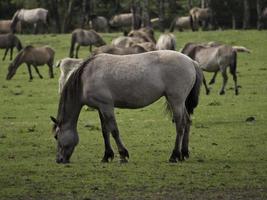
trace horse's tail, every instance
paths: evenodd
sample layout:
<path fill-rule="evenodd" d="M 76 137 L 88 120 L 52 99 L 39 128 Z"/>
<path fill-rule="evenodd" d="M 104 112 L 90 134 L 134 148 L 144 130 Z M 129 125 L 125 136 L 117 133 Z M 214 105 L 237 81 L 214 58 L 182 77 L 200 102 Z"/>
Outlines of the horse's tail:
<path fill-rule="evenodd" d="M 196 72 L 196 79 L 193 87 L 188 95 L 185 103 L 187 111 L 190 114 L 188 115 L 193 114 L 194 108 L 196 108 L 198 104 L 199 100 L 200 90 L 203 78 L 203 73 L 197 62 L 194 61 L 194 65 Z"/>
<path fill-rule="evenodd" d="M 237 51 L 233 51 L 232 58 L 230 65 L 230 72 L 232 75 L 236 74 L 237 62 Z"/>
<path fill-rule="evenodd" d="M 232 46 L 233 49 L 237 52 L 242 52 L 251 53 L 251 50 L 243 46 Z"/>
<path fill-rule="evenodd" d="M 74 33 L 72 33 L 71 41 L 71 45 L 69 55 L 70 58 L 73 58 L 74 55 L 73 54 L 75 44 L 76 40 L 76 34 Z"/>
<path fill-rule="evenodd" d="M 171 23 L 169 30 L 171 32 L 173 32 L 175 28 L 176 22 L 178 19 L 178 17 L 175 17 Z"/>

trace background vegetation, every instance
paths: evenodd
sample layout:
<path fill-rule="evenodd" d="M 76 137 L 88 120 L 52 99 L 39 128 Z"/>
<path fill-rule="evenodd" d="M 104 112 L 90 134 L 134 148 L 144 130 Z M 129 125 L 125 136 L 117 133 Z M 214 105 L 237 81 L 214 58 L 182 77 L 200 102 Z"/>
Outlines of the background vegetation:
<path fill-rule="evenodd" d="M 108 20 L 115 14 L 130 12 L 132 5 L 136 5 L 141 7 L 140 15 L 145 10 L 143 6 L 148 6 L 149 18 L 161 17 L 163 21 L 161 30 L 169 27 L 170 23 L 175 16 L 179 16 L 188 15 L 188 12 L 191 7 L 198 6 L 210 7 L 213 11 L 214 17 L 214 28 L 228 29 L 229 28 L 246 28 L 244 29 L 252 28 L 256 28 L 258 24 L 259 18 L 263 8 L 267 6 L 267 0 L 146 0 L 144 1 L 138 0 L 79 0 L 12 0 L 0 0 L 0 19 L 11 19 L 16 10 L 20 8 L 31 8 L 42 7 L 48 9 L 50 14 L 50 32 L 69 32 L 78 27 L 85 27 L 89 26 L 86 22 L 90 16 L 95 15 L 105 16 Z"/>
<path fill-rule="evenodd" d="M 266 39 L 266 31 L 252 31 L 225 31 L 193 32 L 176 33 L 178 49 L 188 42 L 218 41 L 234 45 L 242 45 L 252 50 L 252 54 L 238 54 L 238 83 L 241 87 L 239 96 L 234 95 L 232 78 L 230 76 L 225 96 L 218 95 L 221 84 L 220 75 L 209 96 L 206 96 L 203 88 L 199 105 L 193 117 L 190 146 L 191 157 L 187 161 L 176 164 L 171 164 L 167 162 L 174 144 L 175 134 L 175 129 L 168 116 L 164 115 L 163 99 L 144 109 L 132 110 L 117 109 L 116 114 L 122 137 L 130 153 L 130 161 L 126 164 L 119 164 L 118 152 L 113 162 L 106 164 L 100 163 L 104 150 L 103 141 L 97 112 L 83 108 L 80 116 L 78 126 L 80 141 L 71 159 L 71 164 L 61 165 L 55 163 L 56 146 L 51 130 L 50 115 L 56 115 L 59 96 L 57 92 L 58 86 L 59 69 L 55 67 L 56 79 L 48 79 L 48 67 L 39 67 L 45 79 L 40 80 L 35 73 L 35 79 L 29 83 L 26 65 L 21 66 L 11 81 L 5 81 L 9 61 L 0 61 L 0 199 L 81 199 L 85 200 L 94 199 L 217 199 L 267 199 L 267 150 L 266 145 L 267 125 L 267 85 L 266 78 L 267 74 Z M 56 50 L 56 60 L 67 56 L 69 47 L 70 34 L 52 35 L 18 35 L 24 44 L 31 44 L 38 46 L 49 44 Z M 105 40 L 109 42 L 119 33 L 108 33 L 103 35 Z M 80 57 L 88 57 L 88 48 L 80 48 Z M 1 57 L 5 51 L 1 50 Z M 207 74 L 208 80 L 211 74 Z M 246 121 L 249 118 L 253 120 Z"/>

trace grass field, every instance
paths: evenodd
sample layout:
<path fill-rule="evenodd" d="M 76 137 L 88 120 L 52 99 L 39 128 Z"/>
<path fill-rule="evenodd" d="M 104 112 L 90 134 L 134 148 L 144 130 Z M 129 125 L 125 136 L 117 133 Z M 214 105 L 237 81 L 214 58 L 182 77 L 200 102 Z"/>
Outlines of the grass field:
<path fill-rule="evenodd" d="M 51 133 L 50 115 L 56 115 L 59 96 L 57 79 L 59 75 L 59 69 L 55 69 L 56 79 L 48 79 L 48 67 L 39 67 L 44 79 L 40 80 L 33 70 L 34 80 L 29 83 L 26 65 L 21 66 L 11 81 L 5 81 L 9 61 L 0 61 L 0 199 L 81 199 L 85 200 L 94 199 L 231 199 L 267 199 L 267 57 L 266 53 L 267 41 L 267 31 L 260 31 L 190 32 L 176 33 L 178 49 L 190 41 L 218 41 L 234 45 L 242 45 L 252 50 L 252 54 L 238 54 L 238 83 L 241 87 L 239 96 L 234 96 L 232 76 L 230 76 L 225 96 L 218 95 L 221 84 L 221 76 L 217 77 L 217 82 L 213 87 L 210 95 L 206 96 L 202 87 L 200 103 L 193 117 L 193 122 L 190 139 L 190 159 L 184 162 L 175 164 L 167 163 L 174 144 L 175 134 L 175 129 L 169 117 L 164 114 L 164 98 L 144 109 L 132 110 L 117 109 L 116 114 L 121 136 L 131 156 L 128 164 L 120 164 L 117 151 L 113 162 L 106 164 L 100 163 L 104 150 L 103 141 L 97 112 L 83 109 L 80 116 L 78 126 L 80 141 L 71 159 L 71 164 L 61 165 L 55 163 L 56 144 Z M 51 45 L 56 51 L 56 60 L 67 56 L 70 43 L 70 35 L 19 35 L 24 44 L 32 44 L 36 46 L 47 44 Z M 80 57 L 86 57 L 88 53 L 88 48 L 80 48 Z M 119 34 L 104 34 L 104 40 L 109 41 Z M 251 122 L 245 122 L 250 117 L 256 118 Z M 212 74 L 206 74 L 208 80 Z M 114 151 L 116 146 L 112 140 Z M 1 57 L 5 51 L 1 50 Z"/>

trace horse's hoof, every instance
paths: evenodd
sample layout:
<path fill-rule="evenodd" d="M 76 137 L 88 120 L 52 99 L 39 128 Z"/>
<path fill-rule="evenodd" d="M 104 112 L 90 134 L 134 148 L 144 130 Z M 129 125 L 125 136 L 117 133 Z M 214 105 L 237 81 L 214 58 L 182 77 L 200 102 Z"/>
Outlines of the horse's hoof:
<path fill-rule="evenodd" d="M 207 90 L 206 93 L 206 95 L 209 95 L 210 94 L 210 90 Z"/>
<path fill-rule="evenodd" d="M 225 91 L 219 91 L 221 92 L 218 94 L 223 95 L 225 94 Z"/>
<path fill-rule="evenodd" d="M 235 91 L 235 95 L 239 95 L 239 91 Z"/>
<path fill-rule="evenodd" d="M 122 151 L 119 151 L 120 156 L 122 159 L 127 158 L 129 159 L 129 154 L 127 149 L 123 149 Z"/>
<path fill-rule="evenodd" d="M 189 157 L 189 151 L 182 151 L 183 160 L 186 159 L 190 158 Z"/>
<path fill-rule="evenodd" d="M 172 158 L 172 156 L 169 160 L 170 163 L 177 163 L 177 159 L 176 158 Z"/>
<path fill-rule="evenodd" d="M 109 159 L 111 162 L 114 158 L 114 152 L 112 151 L 106 151 L 103 158 L 102 158 L 101 162 L 105 163 L 109 162 Z"/>
<path fill-rule="evenodd" d="M 120 163 L 125 164 L 123 163 L 128 163 L 128 161 L 125 157 L 124 159 L 120 159 Z"/>

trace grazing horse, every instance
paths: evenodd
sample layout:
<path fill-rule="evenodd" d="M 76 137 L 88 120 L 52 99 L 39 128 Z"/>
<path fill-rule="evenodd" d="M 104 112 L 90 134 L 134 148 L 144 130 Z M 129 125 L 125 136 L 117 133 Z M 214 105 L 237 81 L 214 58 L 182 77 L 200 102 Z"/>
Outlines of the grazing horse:
<path fill-rule="evenodd" d="M 70 58 L 74 57 L 74 49 L 77 42 L 75 58 L 78 58 L 78 53 L 80 46 L 89 46 L 90 52 L 92 52 L 92 45 L 98 47 L 102 46 L 106 44 L 104 40 L 102 38 L 97 32 L 93 30 L 75 29 L 72 33 L 71 41 L 71 45 L 69 55 Z"/>
<path fill-rule="evenodd" d="M 229 65 L 230 69 L 230 72 L 233 76 L 234 83 L 235 89 L 235 94 L 238 95 L 239 91 L 238 91 L 236 71 L 237 65 L 237 52 L 251 52 L 247 48 L 240 46 L 231 46 L 213 42 L 211 43 L 205 44 L 189 43 L 185 45 L 185 47 L 180 51 L 198 62 L 200 67 L 203 71 L 210 72 L 215 72 L 213 77 L 210 82 L 211 84 L 215 83 L 215 79 L 218 72 L 221 71 L 223 79 L 223 83 L 219 94 L 221 95 L 225 94 L 225 88 L 228 78 L 226 70 Z M 206 90 L 206 94 L 209 94 L 210 90 L 207 86 L 205 78 L 203 76 L 203 82 Z"/>
<path fill-rule="evenodd" d="M 159 50 L 175 50 L 176 48 L 176 40 L 174 35 L 170 33 L 166 33 L 161 35 L 160 36 L 157 42 L 156 47 Z"/>
<path fill-rule="evenodd" d="M 108 26 L 108 21 L 105 17 L 101 16 L 92 15 L 91 17 L 90 15 L 90 25 L 92 28 L 93 29 L 98 32 L 108 32 L 109 27 Z"/>
<path fill-rule="evenodd" d="M 156 40 L 154 36 L 154 32 L 152 28 L 141 28 L 137 30 L 133 30 L 128 33 L 129 38 L 130 37 L 134 37 L 142 39 L 145 42 L 150 42 L 156 44 Z"/>
<path fill-rule="evenodd" d="M 137 43 L 141 43 L 145 42 L 145 40 L 141 38 L 137 37 L 121 36 L 118 37 L 112 40 L 111 44 L 118 47 L 125 48 L 129 47 Z"/>
<path fill-rule="evenodd" d="M 20 41 L 14 34 L 10 33 L 6 34 L 4 34 L 0 35 L 0 47 L 1 49 L 5 49 L 5 53 L 3 58 L 1 59 L 4 60 L 5 60 L 7 54 L 10 49 L 10 60 L 12 60 L 13 54 L 13 48 L 16 47 L 19 52 L 22 48 L 22 45 Z"/>
<path fill-rule="evenodd" d="M 55 52 L 52 48 L 48 46 L 38 47 L 34 47 L 29 45 L 22 49 L 13 61 L 9 66 L 8 69 L 8 73 L 6 77 L 7 80 L 9 80 L 15 75 L 16 71 L 21 64 L 26 63 L 28 69 L 30 80 L 29 78 L 30 82 L 33 78 L 31 70 L 31 65 L 32 65 L 41 79 L 43 78 L 38 69 L 37 66 L 47 64 L 49 68 L 49 72 L 50 78 L 54 78 L 53 72 L 53 68 L 54 56 Z"/>
<path fill-rule="evenodd" d="M 119 55 L 124 55 L 135 54 L 142 53 L 146 52 L 151 51 L 151 46 L 150 46 L 146 44 L 141 43 L 139 44 L 135 44 L 129 47 L 119 47 L 112 45 L 105 45 L 100 47 L 96 49 L 92 52 L 92 55 L 96 55 L 98 54 L 105 53 Z M 150 42 L 149 44 L 151 44 Z"/>
<path fill-rule="evenodd" d="M 184 16 L 180 17 L 176 17 L 172 22 L 170 26 L 170 32 L 172 32 L 176 29 L 174 28 L 178 28 L 179 31 L 183 31 L 185 29 L 192 29 L 190 30 L 195 31 L 194 27 L 193 22 L 192 16 Z"/>
<path fill-rule="evenodd" d="M 115 140 L 120 156 L 121 162 L 127 162 L 129 154 L 120 137 L 115 117 L 114 108 L 124 108 L 135 109 L 145 107 L 151 104 L 164 96 L 167 101 L 167 108 L 172 113 L 173 121 L 176 126 L 176 137 L 175 146 L 169 160 L 171 162 L 176 162 L 189 157 L 188 145 L 189 139 L 190 117 L 198 103 L 200 88 L 202 80 L 202 72 L 197 63 L 188 57 L 178 52 L 165 50 L 166 51 L 156 51 L 139 54 L 119 56 L 120 55 L 100 54 L 90 58 L 81 64 L 79 68 L 73 72 L 63 89 L 59 102 L 57 118 L 51 117 L 54 124 L 53 130 L 55 139 L 57 140 L 57 148 L 56 163 L 68 163 L 71 156 L 79 140 L 77 129 L 78 118 L 83 104 L 97 109 L 99 114 L 105 146 L 105 151 L 102 162 L 107 162 L 113 159 L 114 155 L 110 142 L 110 132 Z"/>
<path fill-rule="evenodd" d="M 0 33 L 10 33 L 12 32 L 11 27 L 12 20 L 0 20 Z M 20 33 L 21 31 L 21 24 L 19 21 L 16 25 L 15 30 L 15 32 Z"/>
<path fill-rule="evenodd" d="M 131 13 L 125 13 L 123 14 L 118 14 L 113 16 L 109 22 L 110 27 L 117 28 L 126 28 L 126 29 L 131 27 L 132 26 L 132 22 L 133 14 Z M 138 15 L 136 15 L 136 19 L 138 24 L 137 23 L 137 27 L 140 27 L 141 25 L 141 17 Z"/>
<path fill-rule="evenodd" d="M 193 7 L 189 12 L 189 13 L 192 18 L 193 22 L 193 26 L 195 30 L 197 30 L 199 25 L 203 27 L 203 28 L 207 28 L 208 24 L 212 23 L 211 22 L 212 16 L 212 12 L 210 8 L 203 8 Z"/>
<path fill-rule="evenodd" d="M 37 8 L 33 9 L 21 9 L 17 11 L 16 12 L 13 16 L 11 26 L 12 31 L 15 32 L 15 28 L 18 21 L 23 22 L 29 24 L 33 24 L 34 26 L 34 32 L 36 35 L 37 31 L 37 27 L 38 23 L 41 23 L 45 25 L 46 27 L 48 24 L 48 10 L 47 10 L 43 8 Z"/>

